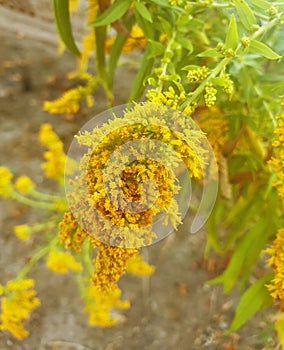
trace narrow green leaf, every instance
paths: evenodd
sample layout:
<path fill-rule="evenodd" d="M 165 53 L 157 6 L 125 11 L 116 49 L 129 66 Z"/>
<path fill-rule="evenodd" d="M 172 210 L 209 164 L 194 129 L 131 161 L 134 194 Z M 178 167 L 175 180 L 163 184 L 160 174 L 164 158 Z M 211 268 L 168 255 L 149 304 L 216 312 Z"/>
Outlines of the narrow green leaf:
<path fill-rule="evenodd" d="M 69 0 L 53 0 L 53 8 L 55 21 L 57 29 L 58 32 L 61 39 L 65 45 L 68 50 L 78 56 L 80 55 L 80 52 L 75 43 L 74 39 L 70 20 L 69 5 Z"/>
<path fill-rule="evenodd" d="M 270 2 L 263 0 L 248 0 L 250 3 L 256 7 L 257 7 L 264 10 L 268 10 L 271 6 L 271 2 Z"/>
<path fill-rule="evenodd" d="M 272 221 L 275 206 L 268 205 L 265 211 L 264 210 L 265 216 L 267 212 L 267 220 L 263 220 L 263 228 L 258 232 L 254 232 L 256 233 L 255 238 L 253 241 L 253 249 L 251 249 L 250 254 L 247 254 L 244 263 L 244 268 L 240 277 L 240 284 L 243 288 L 248 280 L 252 270 L 258 260 L 261 253 L 265 247 L 270 238 L 277 229 L 274 224 L 273 219 Z M 273 202 L 271 200 L 271 205 Z"/>
<path fill-rule="evenodd" d="M 215 204 L 215 206 L 213 210 L 206 223 L 207 234 L 207 238 L 205 250 L 205 258 L 206 256 L 207 258 L 212 247 L 213 248 L 215 252 L 222 253 L 222 249 L 220 245 L 219 231 L 218 228 L 218 221 L 216 217 L 216 213 L 217 209 Z"/>
<path fill-rule="evenodd" d="M 147 8 L 142 2 L 138 2 L 136 1 L 134 5 L 134 9 L 147 21 L 151 23 L 153 23 L 152 16 L 150 12 Z"/>
<path fill-rule="evenodd" d="M 234 3 L 241 22 L 242 22 L 243 26 L 249 31 L 251 31 L 252 27 L 252 26 L 256 24 L 256 19 L 252 11 L 245 1 L 243 0 L 233 0 Z"/>
<path fill-rule="evenodd" d="M 265 306 L 271 305 L 272 299 L 265 285 L 267 283 L 273 278 L 273 273 L 269 273 L 249 287 L 246 291 L 242 296 L 240 302 L 237 307 L 234 319 L 227 333 L 231 333 L 238 329 L 243 325 L 258 311 Z"/>
<path fill-rule="evenodd" d="M 201 67 L 197 65 L 188 65 L 184 67 L 180 70 L 188 71 L 195 70 Z"/>
<path fill-rule="evenodd" d="M 267 218 L 263 217 L 236 243 L 234 251 L 228 266 L 221 276 L 209 281 L 208 284 L 223 284 L 225 293 L 229 292 L 235 284 L 242 270 L 242 268 L 246 268 L 245 262 L 248 254 L 252 254 L 250 253 L 251 247 L 254 247 L 259 239 L 259 235 L 262 235 L 267 228 Z"/>
<path fill-rule="evenodd" d="M 145 85 L 144 83 L 145 81 L 149 76 L 151 72 L 154 63 L 154 59 L 152 58 L 149 59 L 149 53 L 150 49 L 149 46 L 147 46 L 142 60 L 140 64 L 140 67 L 138 72 L 135 77 L 130 95 L 129 102 L 131 103 L 134 101 L 139 101 L 145 89 Z"/>
<path fill-rule="evenodd" d="M 165 50 L 165 46 L 158 42 L 153 40 L 148 39 L 149 46 L 150 50 L 148 57 L 149 58 L 150 58 L 154 57 L 158 55 L 162 55 L 163 54 Z"/>
<path fill-rule="evenodd" d="M 100 14 L 98 16 L 94 22 L 88 23 L 92 26 L 98 27 L 100 26 L 104 26 L 110 24 L 114 22 L 120 18 L 127 12 L 130 7 L 132 0 L 117 0 L 112 3 L 112 4 L 107 10 Z"/>
<path fill-rule="evenodd" d="M 192 43 L 189 39 L 182 37 L 177 37 L 177 40 L 176 41 L 184 48 L 189 52 L 187 53 L 192 53 L 193 51 L 193 47 Z"/>
<path fill-rule="evenodd" d="M 255 40 L 251 40 L 249 47 L 250 52 L 251 52 L 259 54 L 264 57 L 271 60 L 274 60 L 282 58 L 283 57 L 279 55 L 269 47 L 265 44 L 259 41 Z"/>
<path fill-rule="evenodd" d="M 275 328 L 277 332 L 280 343 L 284 349 L 284 313 L 283 316 L 277 320 L 275 324 Z"/>
<path fill-rule="evenodd" d="M 226 83 L 226 79 L 225 79 L 221 77 L 215 77 L 217 78 L 213 78 L 211 79 L 212 83 L 216 84 L 218 86 L 223 87 Z"/>
<path fill-rule="evenodd" d="M 277 90 L 282 89 L 284 88 L 284 81 L 279 81 L 281 82 L 277 82 L 269 83 L 261 85 L 262 91 L 265 93 L 275 93 Z"/>
<path fill-rule="evenodd" d="M 112 88 L 115 74 L 115 70 L 117 66 L 121 53 L 123 46 L 127 39 L 127 37 L 121 34 L 117 34 L 115 41 L 110 50 L 107 73 L 108 75 L 109 86 Z M 136 16 L 132 15 L 131 16 L 124 20 L 124 26 L 130 31 L 135 22 L 135 17 Z"/>
<path fill-rule="evenodd" d="M 149 25 L 149 22 L 142 17 L 136 10 L 134 13 L 135 14 L 135 18 L 139 27 L 141 28 L 147 40 L 154 40 L 155 36 L 155 32 L 154 27 L 153 25 Z"/>
<path fill-rule="evenodd" d="M 197 57 L 204 57 L 221 58 L 223 57 L 222 54 L 219 53 L 216 48 L 212 48 L 208 49 L 198 54 Z"/>
<path fill-rule="evenodd" d="M 235 50 L 237 48 L 238 44 L 238 39 L 239 41 L 238 35 L 238 31 L 236 21 L 234 15 L 232 14 L 228 29 L 228 31 L 226 37 L 225 45 L 226 49 L 231 49 Z"/>
<path fill-rule="evenodd" d="M 179 6 L 175 6 L 171 4 L 166 0 L 151 0 L 150 2 L 156 5 L 157 5 L 162 8 L 165 7 L 163 8 L 168 8 L 172 10 L 173 11 L 183 12 L 186 13 L 186 11 L 180 7 Z"/>

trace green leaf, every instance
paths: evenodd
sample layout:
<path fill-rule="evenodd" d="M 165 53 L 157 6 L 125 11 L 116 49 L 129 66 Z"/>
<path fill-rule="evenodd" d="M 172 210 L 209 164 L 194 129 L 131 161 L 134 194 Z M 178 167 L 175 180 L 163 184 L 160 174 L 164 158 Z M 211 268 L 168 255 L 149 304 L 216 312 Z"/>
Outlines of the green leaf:
<path fill-rule="evenodd" d="M 211 248 L 213 248 L 215 252 L 220 253 L 222 253 L 222 249 L 220 245 L 220 240 L 219 235 L 218 224 L 219 220 L 218 213 L 220 211 L 222 204 L 220 200 L 216 202 L 212 212 L 207 220 L 206 224 L 207 234 L 207 238 L 205 250 L 205 257 L 208 257 Z"/>
<path fill-rule="evenodd" d="M 279 81 L 281 82 L 276 82 L 264 84 L 261 85 L 261 88 L 264 93 L 274 93 L 278 91 L 276 90 L 284 89 L 284 81 Z"/>
<path fill-rule="evenodd" d="M 150 39 L 148 39 L 149 46 L 150 48 L 150 52 L 148 56 L 148 58 L 151 58 L 156 56 L 161 55 L 163 54 L 165 50 L 165 46 L 158 42 Z"/>
<path fill-rule="evenodd" d="M 270 48 L 265 44 L 259 41 L 255 40 L 251 40 L 249 47 L 250 52 L 256 53 L 268 59 L 273 60 L 282 58 L 283 57 L 279 55 Z"/>
<path fill-rule="evenodd" d="M 273 278 L 273 273 L 269 273 L 249 287 L 243 295 L 237 307 L 234 319 L 229 330 L 225 333 L 231 333 L 238 329 L 243 325 L 258 311 L 265 306 L 268 306 L 272 304 L 272 299 L 265 285 Z"/>
<path fill-rule="evenodd" d="M 277 320 L 275 324 L 275 328 L 277 332 L 280 343 L 284 349 L 284 313 L 283 316 Z"/>
<path fill-rule="evenodd" d="M 142 2 L 138 2 L 136 1 L 134 5 L 134 9 L 146 20 L 151 23 L 153 22 L 151 13 L 150 12 L 147 8 Z"/>
<path fill-rule="evenodd" d="M 114 22 L 120 18 L 127 12 L 130 7 L 132 0 L 117 0 L 112 3 L 112 4 L 107 10 L 100 14 L 98 16 L 94 22 L 88 23 L 92 26 L 98 27 L 103 26 L 110 24 Z"/>
<path fill-rule="evenodd" d="M 200 68 L 200 66 L 196 65 L 188 65 L 184 67 L 180 70 L 188 71 L 195 70 Z"/>
<path fill-rule="evenodd" d="M 55 21 L 57 29 L 58 32 L 61 39 L 65 45 L 67 49 L 73 53 L 78 56 L 80 56 L 80 52 L 75 43 L 74 37 L 73 36 L 71 24 L 70 20 L 69 5 L 69 0 L 53 0 L 53 8 Z"/>
<path fill-rule="evenodd" d="M 186 11 L 180 7 L 178 6 L 171 5 L 167 0 L 151 0 L 150 2 L 156 5 L 157 5 L 162 8 L 162 7 L 167 8 L 174 12 L 176 11 L 181 12 L 187 13 L 186 12 Z"/>
<path fill-rule="evenodd" d="M 212 83 L 216 84 L 218 86 L 223 87 L 226 83 L 226 79 L 225 79 L 221 77 L 215 77 L 217 78 L 213 78 L 211 79 Z"/>
<path fill-rule="evenodd" d="M 197 57 L 208 57 L 217 58 L 221 58 L 224 56 L 218 52 L 216 48 L 211 48 L 209 49 L 208 49 L 198 54 Z"/>
<path fill-rule="evenodd" d="M 263 0 L 249 0 L 250 3 L 256 7 L 257 7 L 264 10 L 268 10 L 271 6 L 271 2 L 270 2 Z"/>
<path fill-rule="evenodd" d="M 244 263 L 245 267 L 240 277 L 240 284 L 244 287 L 250 275 L 252 269 L 266 245 L 270 238 L 277 229 L 274 224 L 273 219 L 272 220 L 274 214 L 275 202 L 274 205 L 270 205 L 269 204 L 264 212 L 267 217 L 267 222 L 263 221 L 263 227 L 257 234 L 253 242 L 253 248 L 250 252 L 246 257 Z M 274 201 L 270 201 L 272 204 Z"/>
<path fill-rule="evenodd" d="M 154 63 L 154 59 L 152 58 L 149 59 L 149 54 L 150 48 L 151 47 L 147 46 L 142 60 L 140 64 L 140 67 L 138 72 L 135 77 L 132 87 L 130 96 L 129 101 L 131 103 L 134 101 L 139 101 L 145 89 L 145 85 L 144 83 L 145 81 L 149 76 L 151 72 Z"/>
<path fill-rule="evenodd" d="M 239 38 L 238 37 L 238 31 L 236 21 L 234 15 L 232 14 L 228 29 L 228 31 L 226 37 L 225 45 L 226 49 L 231 49 L 236 50 L 238 43 Z"/>
<path fill-rule="evenodd" d="M 227 268 L 222 275 L 208 282 L 210 284 L 217 284 L 222 283 L 224 287 L 224 292 L 226 293 L 230 291 L 233 287 L 237 280 L 243 268 L 246 269 L 246 264 L 245 264 L 248 254 L 251 254 L 251 249 L 255 246 L 259 239 L 259 235 L 264 235 L 267 228 L 267 218 L 262 216 L 256 224 L 252 226 L 250 230 L 244 234 L 244 235 L 236 244 L 234 251 Z M 247 267 L 250 268 L 250 266 Z"/>
<path fill-rule="evenodd" d="M 182 37 L 177 37 L 176 41 L 184 48 L 191 53 L 193 52 L 193 47 L 192 43 L 189 39 Z"/>
<path fill-rule="evenodd" d="M 252 27 L 252 26 L 256 24 L 256 19 L 252 11 L 245 1 L 243 0 L 233 0 L 234 3 L 241 22 L 242 22 L 243 26 L 249 31 L 251 31 Z"/>
<path fill-rule="evenodd" d="M 108 76 L 109 86 L 112 87 L 115 74 L 115 70 L 119 61 L 119 60 L 123 46 L 127 39 L 127 37 L 123 35 L 119 34 L 117 34 L 115 41 L 111 48 L 109 56 L 108 65 L 108 71 L 107 69 Z M 124 26 L 130 31 L 135 22 L 135 18 L 134 14 L 124 20 Z"/>

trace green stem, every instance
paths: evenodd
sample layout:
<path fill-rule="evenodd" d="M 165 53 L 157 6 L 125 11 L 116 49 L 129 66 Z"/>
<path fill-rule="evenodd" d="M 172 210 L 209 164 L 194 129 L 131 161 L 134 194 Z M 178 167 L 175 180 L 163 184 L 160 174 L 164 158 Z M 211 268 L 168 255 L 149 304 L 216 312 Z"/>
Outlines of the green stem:
<path fill-rule="evenodd" d="M 134 101 L 138 101 L 141 97 L 145 89 L 144 82 L 145 78 L 149 75 L 152 69 L 154 63 L 154 59 L 152 58 L 148 58 L 149 52 L 150 54 L 150 50 L 149 46 L 145 49 L 144 55 L 138 73 L 136 74 L 128 102 L 130 103 Z"/>
<path fill-rule="evenodd" d="M 233 58 L 234 56 L 230 57 L 226 57 L 215 67 L 211 73 L 198 87 L 189 97 L 183 104 L 181 107 L 183 109 L 189 105 L 197 99 L 200 94 L 204 91 L 205 86 L 211 79 L 216 77 L 228 64 Z M 253 40 L 265 33 L 268 30 L 272 28 L 279 22 L 279 18 L 275 18 L 270 22 L 263 26 L 258 29 L 255 33 L 251 35 L 250 39 Z M 236 54 L 243 48 L 242 44 L 239 44 L 236 50 Z"/>
<path fill-rule="evenodd" d="M 100 83 L 104 89 L 107 99 L 107 103 L 112 106 L 113 100 L 113 94 L 110 88 L 109 88 L 107 75 L 106 64 L 105 50 L 106 34 L 106 26 L 100 26 L 102 27 L 97 27 L 93 30 L 95 30 L 96 45 L 96 65 L 98 77 Z"/>
<path fill-rule="evenodd" d="M 267 31 L 275 26 L 276 24 L 280 22 L 280 20 L 278 16 L 277 17 L 272 20 L 272 21 L 261 27 L 253 34 L 252 35 L 250 39 L 254 40 L 255 39 L 263 34 Z M 239 47 L 238 48 L 239 50 Z"/>
<path fill-rule="evenodd" d="M 229 57 L 226 57 L 218 64 L 208 77 L 208 78 L 203 81 L 198 87 L 190 96 L 186 101 L 185 103 L 186 105 L 190 105 L 193 101 L 195 101 L 198 96 L 202 93 L 205 87 L 205 86 L 211 79 L 216 77 L 226 66 L 230 61 L 233 58 Z"/>
<path fill-rule="evenodd" d="M 90 241 L 88 240 L 86 240 L 83 245 L 82 248 L 82 258 L 86 267 L 87 271 L 91 276 L 94 270 L 94 267 L 92 263 L 92 261 L 90 255 L 90 247 L 91 249 Z"/>
<path fill-rule="evenodd" d="M 49 203 L 41 201 L 37 201 L 26 197 L 15 191 L 14 191 L 11 197 L 20 203 L 36 208 L 40 208 L 44 209 L 55 210 L 55 207 L 53 203 Z"/>
<path fill-rule="evenodd" d="M 76 281 L 81 295 L 82 299 L 85 299 L 85 286 L 82 274 L 77 273 L 75 276 L 76 276 Z"/>
<path fill-rule="evenodd" d="M 109 56 L 108 65 L 108 72 L 107 70 L 108 78 L 108 86 L 112 88 L 113 87 L 113 83 L 115 72 L 116 67 L 117 67 L 123 46 L 127 38 L 126 36 L 119 34 L 117 34 L 115 41 L 111 48 Z M 132 27 L 135 22 L 135 17 L 134 15 L 125 20 L 124 23 L 125 28 L 130 32 Z"/>
<path fill-rule="evenodd" d="M 34 265 L 46 255 L 48 254 L 51 249 L 55 246 L 58 241 L 58 237 L 57 236 L 47 245 L 46 245 L 40 249 L 35 253 L 33 255 L 29 261 L 19 272 L 17 276 L 16 280 L 20 280 L 24 278 L 29 272 Z"/>
<path fill-rule="evenodd" d="M 171 38 L 168 43 L 162 59 L 162 72 L 159 78 L 158 84 L 157 91 L 160 92 L 162 91 L 164 81 L 163 80 L 163 76 L 164 78 L 167 74 L 167 72 L 168 66 L 170 62 L 170 58 L 172 55 L 173 49 L 172 51 L 172 46 L 175 42 L 177 32 L 174 30 Z"/>
<path fill-rule="evenodd" d="M 38 199 L 45 201 L 54 201 L 62 199 L 62 197 L 60 196 L 48 194 L 47 193 L 43 193 L 33 189 L 29 193 L 33 198 Z"/>

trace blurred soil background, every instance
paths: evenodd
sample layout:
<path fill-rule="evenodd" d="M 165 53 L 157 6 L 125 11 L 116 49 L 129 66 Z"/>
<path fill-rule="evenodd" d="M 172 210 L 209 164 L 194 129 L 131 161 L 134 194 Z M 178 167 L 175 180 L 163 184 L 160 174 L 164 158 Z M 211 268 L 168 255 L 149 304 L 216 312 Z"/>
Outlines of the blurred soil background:
<path fill-rule="evenodd" d="M 239 296 L 237 288 L 228 295 L 223 295 L 221 286 L 207 286 L 205 282 L 222 272 L 228 261 L 228 257 L 218 258 L 213 255 L 205 262 L 203 256 L 206 237 L 205 231 L 194 235 L 189 234 L 189 216 L 177 233 L 143 251 L 149 262 L 156 266 L 156 272 L 149 278 L 142 278 L 125 275 L 120 282 L 124 298 L 131 301 L 131 309 L 122 312 L 120 325 L 106 329 L 89 327 L 75 282 L 70 275 L 57 275 L 47 269 L 43 263 L 35 267 L 30 277 L 35 278 L 41 305 L 33 314 L 27 327 L 30 331 L 30 336 L 22 342 L 14 339 L 8 333 L 0 332 L 0 350 L 180 350 L 248 350 L 273 349 L 273 334 L 268 315 L 263 311 L 238 332 L 227 336 L 222 335 L 230 325 Z M 38 142 L 38 131 L 42 123 L 50 123 L 63 140 L 67 150 L 74 134 L 90 119 L 105 109 L 105 101 L 102 93 L 96 92 L 94 108 L 83 109 L 77 117 L 51 115 L 42 111 L 43 100 L 57 98 L 74 83 L 65 76 L 75 68 L 75 58 L 67 53 L 57 57 L 57 40 L 49 1 L 0 1 L 0 138 L 1 142 L 0 165 L 9 167 L 15 175 L 25 174 L 31 176 L 38 186 L 50 192 L 55 190 L 51 182 L 44 180 L 40 166 L 43 150 Z M 0 200 L 0 281 L 4 283 L 15 276 L 17 270 L 22 267 L 35 245 L 34 241 L 26 243 L 18 241 L 13 234 L 13 225 L 39 221 L 46 213 L 30 209 L 9 200 Z M 136 67 L 124 65 L 119 71 L 116 80 L 115 96 L 117 104 L 125 102 Z M 77 17 L 77 39 L 84 33 Z M 262 274 L 263 262 L 255 272 L 255 279 Z"/>

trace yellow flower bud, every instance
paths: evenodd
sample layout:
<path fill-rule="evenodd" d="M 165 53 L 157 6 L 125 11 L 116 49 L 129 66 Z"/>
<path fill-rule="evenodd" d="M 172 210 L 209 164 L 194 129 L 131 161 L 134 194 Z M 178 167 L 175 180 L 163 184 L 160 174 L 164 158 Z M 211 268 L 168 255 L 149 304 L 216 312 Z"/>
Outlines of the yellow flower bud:
<path fill-rule="evenodd" d="M 17 238 L 24 241 L 29 239 L 31 235 L 32 231 L 30 227 L 28 225 L 24 224 L 22 225 L 18 225 L 14 227 L 14 232 Z"/>
<path fill-rule="evenodd" d="M 51 270 L 58 273 L 63 274 L 65 274 L 70 271 L 78 272 L 82 271 L 82 265 L 76 261 L 74 257 L 68 252 L 65 252 L 51 251 L 48 257 L 47 263 L 47 267 Z"/>
<path fill-rule="evenodd" d="M 26 194 L 32 191 L 36 186 L 35 184 L 29 177 L 25 176 L 21 176 L 16 180 L 15 184 L 15 188 L 20 192 L 24 194 Z"/>
<path fill-rule="evenodd" d="M 136 255 L 128 260 L 126 269 L 127 271 L 128 272 L 137 275 L 143 276 L 147 276 L 151 275 L 154 271 L 154 266 L 150 265 L 144 261 L 142 256 L 140 255 Z"/>
<path fill-rule="evenodd" d="M 0 196 L 7 197 L 8 197 L 12 194 L 13 190 L 13 186 L 11 180 L 13 176 L 9 169 L 5 167 L 0 167 Z"/>

